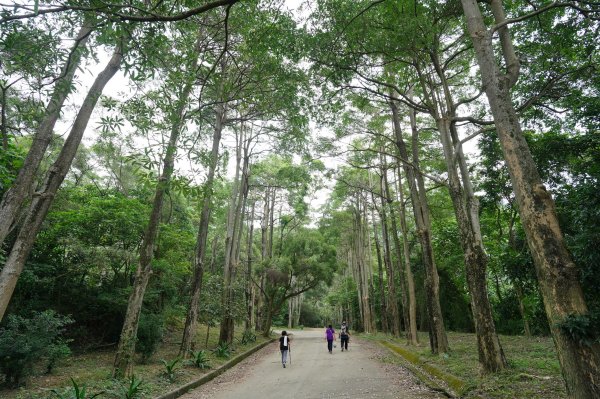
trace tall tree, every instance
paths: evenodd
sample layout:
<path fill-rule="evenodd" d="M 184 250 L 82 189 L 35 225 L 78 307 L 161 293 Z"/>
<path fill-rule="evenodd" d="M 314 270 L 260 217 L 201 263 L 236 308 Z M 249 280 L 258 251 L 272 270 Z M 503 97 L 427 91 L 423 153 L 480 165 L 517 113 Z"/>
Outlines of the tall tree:
<path fill-rule="evenodd" d="M 591 398 L 600 396 L 600 343 L 588 343 L 567 331 L 563 324 L 573 318 L 588 318 L 588 310 L 579 279 L 579 272 L 566 246 L 556 213 L 554 201 L 543 185 L 522 130 L 511 96 L 511 89 L 517 81 L 520 69 L 519 60 L 515 52 L 509 30 L 510 20 L 506 19 L 502 3 L 498 0 L 491 0 L 490 5 L 495 25 L 488 29 L 478 3 L 473 0 L 461 0 L 469 33 L 473 43 L 481 75 L 482 84 L 488 100 L 519 207 L 520 215 L 534 261 L 547 315 L 565 380 L 568 394 L 575 398 Z M 503 68 L 498 65 L 492 39 L 495 32 L 499 34 L 501 45 L 501 56 L 505 63 Z"/>
<path fill-rule="evenodd" d="M 117 378 L 132 375 L 133 371 L 133 361 L 139 323 L 145 292 L 153 270 L 152 263 L 154 257 L 155 245 L 159 231 L 165 194 L 168 193 L 175 167 L 175 159 L 178 141 L 186 122 L 186 111 L 189 106 L 189 98 L 195 85 L 199 55 L 200 39 L 197 39 L 195 44 L 183 62 L 187 64 L 182 76 L 184 83 L 183 87 L 178 88 L 171 109 L 166 112 L 170 129 L 169 137 L 161 164 L 162 168 L 156 184 L 151 212 L 140 250 L 139 263 L 137 267 L 131 293 L 129 299 L 113 367 L 113 376 Z M 167 80 L 166 85 L 171 85 Z"/>
<path fill-rule="evenodd" d="M 11 229 L 21 207 L 28 196 L 37 171 L 50 142 L 54 131 L 54 127 L 60 115 L 64 103 L 72 89 L 76 71 L 79 65 L 89 37 L 93 29 L 93 24 L 92 20 L 85 20 L 75 38 L 75 41 L 56 80 L 53 91 L 45 110 L 44 115 L 33 136 L 32 144 L 16 178 L 9 189 L 3 194 L 0 206 L 0 247 L 4 242 L 5 238 Z M 3 106 L 3 112 L 5 112 L 5 106 Z"/>
<path fill-rule="evenodd" d="M 79 111 L 69 134 L 57 159 L 49 170 L 42 186 L 38 191 L 28 209 L 26 216 L 0 275 L 0 319 L 3 317 L 19 277 L 39 231 L 58 190 L 69 170 L 95 106 L 105 86 L 119 69 L 123 58 L 123 42 L 115 50 L 109 62 L 103 71 L 99 74 L 90 88 Z"/>

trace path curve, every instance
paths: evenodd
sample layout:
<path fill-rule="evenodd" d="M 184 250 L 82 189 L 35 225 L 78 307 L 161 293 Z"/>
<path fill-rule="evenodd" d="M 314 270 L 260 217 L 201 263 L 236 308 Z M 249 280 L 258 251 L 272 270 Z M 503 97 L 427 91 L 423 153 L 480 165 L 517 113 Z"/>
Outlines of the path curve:
<path fill-rule="evenodd" d="M 348 398 L 376 398 L 437 399 L 445 397 L 426 388 L 409 372 L 403 367 L 381 361 L 390 355 L 385 349 L 366 341 L 351 339 L 348 351 L 341 352 L 339 345 L 332 355 L 328 353 L 323 331 L 314 329 L 306 329 L 301 331 L 292 331 L 291 349 L 292 363 L 286 368 L 282 368 L 278 342 L 269 345 L 251 356 L 213 380 L 182 396 L 182 399 L 273 399 L 296 398 L 301 399 Z"/>

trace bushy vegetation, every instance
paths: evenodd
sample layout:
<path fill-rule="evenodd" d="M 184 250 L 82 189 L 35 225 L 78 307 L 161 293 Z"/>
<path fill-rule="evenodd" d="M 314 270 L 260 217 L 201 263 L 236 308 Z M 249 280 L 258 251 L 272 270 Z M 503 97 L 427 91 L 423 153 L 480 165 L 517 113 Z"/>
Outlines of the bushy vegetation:
<path fill-rule="evenodd" d="M 157 350 L 159 345 L 162 341 L 165 331 L 163 315 L 149 314 L 142 314 L 137 335 L 136 351 L 142 355 L 142 362 L 147 362 L 150 358 Z"/>
<path fill-rule="evenodd" d="M 66 327 L 73 322 L 71 318 L 59 315 L 52 311 L 35 313 L 29 318 L 9 314 L 8 320 L 5 327 L 0 328 L 0 373 L 4 378 L 4 383 L 10 387 L 18 386 L 34 369 L 41 359 L 45 359 L 47 372 L 51 372 L 58 360 L 69 355 L 70 351 L 67 345 L 68 341 L 63 336 Z"/>

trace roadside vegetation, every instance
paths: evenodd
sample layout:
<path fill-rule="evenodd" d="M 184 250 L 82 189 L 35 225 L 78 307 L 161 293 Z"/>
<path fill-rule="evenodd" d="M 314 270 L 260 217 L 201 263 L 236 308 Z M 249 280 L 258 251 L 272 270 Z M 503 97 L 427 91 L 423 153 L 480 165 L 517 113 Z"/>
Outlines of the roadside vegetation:
<path fill-rule="evenodd" d="M 155 352 L 147 359 L 140 354 L 137 359 L 134 378 L 119 380 L 113 378 L 111 373 L 115 354 L 115 346 L 73 354 L 60 360 L 51 374 L 46 373 L 44 362 L 36 362 L 25 384 L 16 389 L 0 389 L 0 397 L 7 399 L 44 399 L 55 398 L 84 399 L 75 395 L 75 386 L 79 387 L 79 392 L 85 387 L 86 399 L 96 394 L 98 398 L 117 399 L 152 398 L 168 392 L 198 378 L 225 363 L 232 358 L 269 339 L 259 336 L 248 336 L 244 340 L 244 330 L 239 331 L 234 338 L 234 342 L 225 353 L 218 350 L 218 329 L 209 330 L 208 346 L 205 346 L 207 327 L 201 324 L 197 331 L 198 341 L 203 343 L 195 351 L 196 356 L 191 356 L 189 360 L 184 360 L 178 355 L 181 333 L 181 328 L 170 328 L 157 344 Z M 197 355 L 201 350 L 203 355 Z"/>
<path fill-rule="evenodd" d="M 425 347 L 416 347 L 409 345 L 402 339 L 394 339 L 380 334 L 370 335 L 361 334 L 361 338 L 379 342 L 383 341 L 390 342 L 415 356 L 390 355 L 386 360 L 392 362 L 409 363 L 417 365 L 422 363 L 434 367 L 429 371 L 420 367 L 425 373 L 434 378 L 441 379 L 441 384 L 448 386 L 456 392 L 458 387 L 464 398 L 525 399 L 561 399 L 567 397 L 553 343 L 550 337 L 499 336 L 507 354 L 508 368 L 501 373 L 483 374 L 479 362 L 475 344 L 476 338 L 475 334 L 449 332 L 448 337 L 452 350 L 444 356 L 435 356 Z M 421 341 L 426 342 L 427 334 L 420 333 Z"/>

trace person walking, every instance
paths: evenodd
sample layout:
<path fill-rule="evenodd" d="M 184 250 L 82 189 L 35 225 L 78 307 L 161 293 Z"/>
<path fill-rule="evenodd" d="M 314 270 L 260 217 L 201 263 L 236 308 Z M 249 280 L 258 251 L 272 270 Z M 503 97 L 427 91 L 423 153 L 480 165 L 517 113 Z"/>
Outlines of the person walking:
<path fill-rule="evenodd" d="M 286 368 L 286 364 L 288 356 L 289 351 L 290 353 L 291 347 L 289 337 L 286 331 L 282 331 L 280 339 L 279 338 L 280 344 L 280 349 L 282 357 L 282 362 L 283 368 Z"/>
<path fill-rule="evenodd" d="M 349 334 L 348 325 L 347 327 L 346 321 L 343 321 L 340 329 L 340 333 L 341 349 L 343 353 L 344 349 L 347 351 L 348 349 Z"/>
<path fill-rule="evenodd" d="M 334 339 L 335 341 L 335 331 L 332 326 L 331 323 L 326 330 L 326 337 L 328 349 L 329 353 L 332 354 L 333 344 Z"/>

